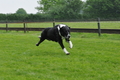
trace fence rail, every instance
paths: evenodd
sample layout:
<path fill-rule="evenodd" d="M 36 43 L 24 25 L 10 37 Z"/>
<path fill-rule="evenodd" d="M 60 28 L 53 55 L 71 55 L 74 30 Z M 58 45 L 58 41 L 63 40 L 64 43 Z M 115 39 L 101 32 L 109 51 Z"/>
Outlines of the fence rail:
<path fill-rule="evenodd" d="M 0 30 L 10 30 L 11 31 L 11 30 L 15 30 L 15 31 L 25 31 L 26 32 L 26 31 L 41 31 L 46 28 L 12 28 L 12 27 L 11 28 L 7 28 L 7 29 L 5 27 L 0 27 Z M 87 33 L 98 33 L 98 29 L 86 29 L 86 28 L 71 28 L 71 32 L 87 32 Z M 101 33 L 113 33 L 113 34 L 120 34 L 120 29 L 101 29 Z M 25 31 L 25 30 L 27 30 Z"/>

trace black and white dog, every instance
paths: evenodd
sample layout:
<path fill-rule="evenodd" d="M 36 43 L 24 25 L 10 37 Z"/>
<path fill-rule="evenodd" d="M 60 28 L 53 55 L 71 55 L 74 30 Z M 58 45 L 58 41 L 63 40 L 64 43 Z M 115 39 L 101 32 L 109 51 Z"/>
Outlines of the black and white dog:
<path fill-rule="evenodd" d="M 59 43 L 61 47 L 67 56 L 68 55 L 70 54 L 66 49 L 63 44 L 62 38 L 65 38 L 66 41 L 69 42 L 70 46 L 71 49 L 73 46 L 72 42 L 70 40 L 70 27 L 67 27 L 69 26 L 62 24 L 58 24 L 60 25 L 57 25 L 52 28 L 45 28 L 41 34 L 41 36 L 40 38 L 39 36 L 40 40 L 36 45 L 36 46 L 40 46 L 38 45 L 45 40 L 45 39 L 54 41 Z"/>

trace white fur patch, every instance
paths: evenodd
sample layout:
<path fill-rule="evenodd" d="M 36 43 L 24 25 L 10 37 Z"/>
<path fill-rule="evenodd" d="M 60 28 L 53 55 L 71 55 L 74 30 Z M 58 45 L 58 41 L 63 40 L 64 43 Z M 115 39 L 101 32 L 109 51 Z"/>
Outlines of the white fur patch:
<path fill-rule="evenodd" d="M 66 49 L 65 47 L 63 50 L 66 54 L 70 54 L 69 53 Z"/>
<path fill-rule="evenodd" d="M 59 26 L 57 28 L 60 36 L 62 36 L 60 32 L 60 28 L 67 26 L 63 24 L 59 24 Z"/>
<path fill-rule="evenodd" d="M 71 41 L 69 41 L 70 47 L 71 49 L 73 46 L 73 45 Z"/>
<path fill-rule="evenodd" d="M 60 28 L 61 28 L 67 25 L 62 24 L 59 24 Z"/>
<path fill-rule="evenodd" d="M 57 26 L 60 37 L 61 36 L 62 36 L 60 32 L 60 28 L 58 27 Z"/>

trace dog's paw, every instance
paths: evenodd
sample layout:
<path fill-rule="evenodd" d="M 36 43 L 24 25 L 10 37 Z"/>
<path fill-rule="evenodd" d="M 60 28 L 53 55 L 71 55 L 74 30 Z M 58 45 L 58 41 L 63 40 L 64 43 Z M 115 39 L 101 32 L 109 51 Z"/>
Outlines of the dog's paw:
<path fill-rule="evenodd" d="M 37 43 L 36 46 L 39 46 Z"/>
<path fill-rule="evenodd" d="M 66 53 L 66 55 L 70 55 L 70 53 Z"/>
<path fill-rule="evenodd" d="M 72 46 L 68 47 L 72 49 L 74 47 Z"/>

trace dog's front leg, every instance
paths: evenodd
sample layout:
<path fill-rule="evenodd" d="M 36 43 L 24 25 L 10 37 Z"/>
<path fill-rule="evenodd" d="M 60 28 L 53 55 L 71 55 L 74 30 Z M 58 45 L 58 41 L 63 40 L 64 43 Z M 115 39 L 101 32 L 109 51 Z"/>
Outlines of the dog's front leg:
<path fill-rule="evenodd" d="M 62 39 L 59 41 L 59 43 L 66 55 L 69 55 L 70 54 L 66 49 L 63 44 Z"/>
<path fill-rule="evenodd" d="M 73 46 L 72 42 L 70 40 L 69 42 L 70 48 L 74 47 Z"/>
<path fill-rule="evenodd" d="M 71 49 L 73 46 L 73 45 L 69 38 L 65 38 L 65 39 L 69 44 Z"/>

